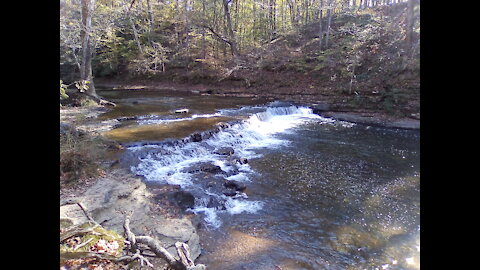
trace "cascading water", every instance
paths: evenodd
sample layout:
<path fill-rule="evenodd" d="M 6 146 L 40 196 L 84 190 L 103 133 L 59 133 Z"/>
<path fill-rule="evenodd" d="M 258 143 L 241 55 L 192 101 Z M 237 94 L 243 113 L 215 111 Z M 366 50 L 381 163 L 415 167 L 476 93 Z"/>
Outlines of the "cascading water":
<path fill-rule="evenodd" d="M 107 91 L 106 95 L 115 95 L 116 99 L 112 99 L 118 106 L 103 116 L 104 119 L 121 118 L 121 125 L 108 134 L 110 138 L 123 142 L 126 149 L 121 163 L 144 178 L 154 193 L 159 192 L 159 202 L 181 189 L 194 196 L 194 202 L 188 201 L 190 210 L 204 218 L 206 226 L 198 228 L 202 246 L 202 255 L 197 262 L 206 264 L 211 270 L 268 269 L 419 269 L 420 243 L 419 239 L 420 177 L 418 131 L 399 130 L 334 121 L 314 114 L 309 108 L 278 102 L 263 105 L 265 101 L 240 98 L 192 95 L 177 92 L 131 91 Z M 178 108 L 188 108 L 190 112 L 183 114 L 174 113 Z M 238 184 L 237 188 L 225 187 L 225 182 Z M 180 185 L 165 187 L 164 184 Z"/>
<path fill-rule="evenodd" d="M 181 140 L 177 143 L 151 144 L 127 147 L 130 152 L 143 152 L 136 165 L 131 166 L 131 172 L 144 177 L 147 182 L 156 182 L 168 184 L 180 185 L 182 189 L 189 191 L 195 191 L 195 206 L 190 210 L 196 213 L 203 213 L 208 227 L 217 228 L 221 225 L 221 221 L 218 217 L 219 213 L 237 214 L 244 213 L 254 213 L 262 207 L 263 201 L 249 200 L 247 194 L 238 192 L 235 196 L 227 196 L 221 193 L 221 190 L 205 186 L 204 180 L 197 174 L 187 170 L 198 164 L 208 163 L 220 167 L 221 172 L 216 174 L 217 178 L 242 182 L 251 182 L 251 175 L 255 173 L 248 164 L 240 164 L 232 157 L 216 154 L 214 150 L 226 147 L 234 149 L 234 156 L 238 158 L 250 159 L 260 157 L 254 150 L 263 147 L 274 148 L 288 143 L 288 141 L 276 138 L 275 134 L 288 132 L 288 130 L 303 123 L 314 121 L 318 123 L 331 123 L 335 121 L 312 113 L 311 108 L 292 106 L 284 107 L 268 107 L 261 112 L 253 113 L 245 120 L 222 129 L 208 138 L 197 142 Z M 222 208 L 208 206 L 212 199 L 222 202 Z M 222 113 L 216 113 L 205 117 L 217 116 Z"/>

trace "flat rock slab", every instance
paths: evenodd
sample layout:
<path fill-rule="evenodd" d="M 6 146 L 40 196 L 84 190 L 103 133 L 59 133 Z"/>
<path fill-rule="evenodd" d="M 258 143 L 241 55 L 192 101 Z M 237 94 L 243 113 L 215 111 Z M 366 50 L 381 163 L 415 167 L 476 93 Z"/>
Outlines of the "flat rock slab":
<path fill-rule="evenodd" d="M 322 112 L 321 115 L 325 117 L 329 117 L 338 120 L 356 123 L 362 124 L 379 126 L 391 128 L 413 129 L 417 130 L 420 129 L 420 120 L 416 119 L 404 118 L 399 119 L 395 118 L 391 118 L 374 114 L 370 114 L 349 112 L 330 112 Z"/>
<path fill-rule="evenodd" d="M 147 235 L 157 238 L 167 250 L 177 257 L 178 255 L 174 246 L 175 242 L 179 241 L 189 244 L 191 257 L 194 261 L 200 254 L 200 243 L 198 234 L 190 219 L 186 217 L 172 218 L 166 218 L 160 214 L 156 213 L 153 198 L 155 195 L 149 191 L 141 180 L 130 175 L 124 175 L 117 177 L 108 176 L 99 180 L 85 191 L 81 194 L 72 198 L 61 198 L 64 199 L 76 199 L 82 202 L 92 217 L 106 228 L 121 234 L 123 233 L 123 224 L 126 213 L 132 213 L 131 220 L 131 229 L 133 233 L 140 235 Z M 72 224 L 80 224 L 87 221 L 81 210 L 77 205 L 67 205 L 60 207 L 60 218 L 65 218 L 74 222 Z"/>

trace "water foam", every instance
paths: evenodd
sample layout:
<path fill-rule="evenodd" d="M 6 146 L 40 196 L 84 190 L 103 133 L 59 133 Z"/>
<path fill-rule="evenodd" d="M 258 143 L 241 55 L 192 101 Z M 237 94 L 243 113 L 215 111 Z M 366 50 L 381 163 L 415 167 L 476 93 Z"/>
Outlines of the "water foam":
<path fill-rule="evenodd" d="M 309 121 L 324 122 L 332 122 L 333 120 L 327 119 L 313 113 L 310 108 L 293 106 L 269 107 L 260 112 L 251 113 L 247 119 L 222 130 L 208 138 L 196 143 L 185 143 L 135 146 L 127 148 L 132 151 L 153 150 L 146 155 L 142 157 L 138 165 L 130 167 L 132 172 L 144 176 L 146 181 L 153 181 L 178 185 L 185 189 L 192 188 L 200 188 L 195 185 L 194 175 L 184 170 L 196 163 L 207 162 L 218 166 L 229 175 L 226 179 L 247 182 L 251 181 L 250 176 L 255 173 L 248 164 L 232 164 L 226 160 L 224 156 L 213 154 L 214 150 L 223 147 L 233 147 L 236 156 L 246 158 L 250 160 L 261 156 L 254 149 L 266 147 L 270 148 L 279 147 L 289 143 L 287 140 L 278 138 L 275 134 L 290 132 L 293 128 Z M 218 214 L 225 213 L 232 215 L 244 213 L 255 213 L 262 208 L 264 202 L 248 200 L 248 196 L 240 194 L 232 198 L 224 195 L 211 194 L 205 189 L 206 198 L 196 198 L 195 206 L 191 211 L 197 214 L 202 213 L 208 227 L 218 228 L 221 224 Z M 207 207 L 207 197 L 215 196 L 225 202 L 225 210 L 221 210 Z M 220 116 L 221 112 L 215 114 L 203 115 L 194 115 L 188 118 L 169 120 L 170 121 L 190 120 L 200 117 L 211 117 Z M 153 120 L 149 122 L 143 122 L 152 124 L 159 120 Z M 153 151 L 159 149 L 163 151 Z"/>
<path fill-rule="evenodd" d="M 221 114 L 219 113 L 215 113 L 213 114 L 194 114 L 189 117 L 183 118 L 170 119 L 166 119 L 158 118 L 160 116 L 151 116 L 153 115 L 139 117 L 137 121 L 138 125 L 147 125 L 162 124 L 166 124 L 174 122 L 189 121 L 199 118 L 209 118 L 221 116 Z"/>

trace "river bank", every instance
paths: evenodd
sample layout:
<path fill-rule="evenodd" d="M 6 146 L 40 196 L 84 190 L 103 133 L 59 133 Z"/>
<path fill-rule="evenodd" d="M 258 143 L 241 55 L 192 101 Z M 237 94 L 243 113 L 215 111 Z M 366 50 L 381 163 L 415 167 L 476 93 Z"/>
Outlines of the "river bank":
<path fill-rule="evenodd" d="M 93 181 L 91 185 L 85 188 L 86 190 L 82 192 L 75 196 L 87 199 L 85 201 L 94 200 L 93 197 L 88 198 L 88 197 L 96 194 L 100 194 L 95 198 L 96 203 L 91 203 L 87 208 L 93 207 L 95 213 L 95 217 L 99 219 L 98 222 L 106 221 L 105 225 L 116 227 L 121 229 L 121 222 L 122 218 L 120 217 L 115 221 L 115 217 L 110 221 L 105 217 L 110 215 L 112 213 L 120 214 L 120 216 L 123 214 L 121 208 L 125 203 L 129 204 L 126 208 L 130 209 L 135 208 L 134 212 L 141 211 L 140 215 L 136 217 L 136 220 L 141 223 L 145 220 L 141 217 L 145 215 L 152 217 L 162 219 L 164 218 L 169 219 L 173 218 L 175 219 L 184 217 L 189 219 L 195 229 L 198 229 L 197 225 L 201 223 L 195 221 L 195 216 L 191 215 L 185 215 L 185 213 L 178 211 L 178 207 L 175 207 L 175 202 L 172 204 L 168 203 L 168 194 L 172 195 L 174 192 L 180 191 L 180 187 L 177 185 L 167 185 L 159 183 L 154 186 L 147 184 L 146 188 L 142 185 L 136 185 L 139 181 L 143 183 L 143 181 L 136 176 L 124 171 L 122 173 L 118 172 L 114 169 L 119 167 L 112 166 L 113 170 L 107 170 L 106 176 L 99 177 L 97 180 Z M 186 119 L 185 123 L 189 123 L 191 126 L 194 121 L 203 119 L 202 117 L 206 117 L 204 119 L 210 119 L 209 116 L 212 116 L 213 111 L 205 111 L 199 112 L 197 106 L 201 106 L 198 104 L 209 104 L 209 106 L 218 105 L 216 102 L 222 103 L 223 108 L 230 108 L 231 104 L 227 102 L 237 101 L 236 105 L 239 101 L 243 102 L 247 101 L 240 99 L 222 98 L 212 94 L 206 93 L 195 93 L 190 91 L 190 94 L 186 95 L 180 94 L 182 95 L 175 94 L 180 101 L 175 101 L 174 97 L 168 96 L 164 96 L 164 93 L 158 91 L 158 93 L 153 93 L 149 91 L 139 91 L 139 96 L 146 95 L 148 98 L 143 97 L 143 99 L 138 97 L 134 91 L 121 91 L 123 99 L 117 99 L 120 106 L 115 110 L 119 110 L 122 113 L 118 114 L 113 114 L 106 117 L 103 116 L 98 119 L 93 115 L 99 116 L 101 112 L 108 112 L 103 109 L 98 107 L 86 108 L 66 108 L 63 110 L 63 120 L 68 119 L 73 120 L 77 120 L 76 125 L 83 128 L 84 132 L 94 132 L 95 129 L 97 129 L 100 135 L 105 127 L 114 128 L 113 120 L 123 122 L 116 118 L 123 116 L 130 116 L 131 114 L 124 111 L 126 108 L 134 110 L 135 115 L 142 116 L 148 116 L 148 114 L 144 114 L 149 110 L 139 112 L 137 107 L 142 107 L 149 108 L 155 112 L 161 114 L 158 115 L 151 115 L 152 117 L 143 118 L 141 117 L 138 118 L 134 117 L 128 117 L 128 119 L 132 118 L 132 121 L 138 124 L 143 122 L 152 124 L 159 123 L 161 119 L 177 120 L 181 119 L 171 118 L 170 117 L 178 117 Z M 219 258 L 231 257 L 232 261 L 227 264 L 233 267 L 236 258 L 235 254 L 225 254 L 216 252 L 217 248 L 211 247 L 219 244 L 217 240 L 218 238 L 217 232 L 213 233 L 213 235 L 202 236 L 202 232 L 204 234 L 209 230 L 201 230 L 201 228 L 198 232 L 200 236 L 199 239 L 204 239 L 205 243 L 205 249 L 206 253 L 205 258 L 199 257 L 199 261 L 207 265 L 211 265 L 213 269 L 225 269 L 223 263 L 219 265 L 215 266 L 214 264 L 219 262 Z M 250 199 L 244 198 L 228 200 L 231 203 L 237 202 L 238 204 L 237 200 L 242 203 L 241 205 L 237 204 L 228 205 L 227 208 L 237 213 L 234 217 L 238 219 L 248 218 L 249 215 L 238 215 L 238 210 L 245 210 L 239 206 L 244 206 L 244 204 L 249 204 L 269 198 L 272 192 L 273 192 L 278 188 L 267 188 L 262 191 L 262 187 L 255 184 L 249 184 L 247 188 L 247 194 Z M 258 245 L 256 240 L 250 237 L 252 232 L 247 227 L 239 231 L 235 230 L 231 233 L 225 236 L 226 243 L 231 243 L 232 239 L 236 243 L 240 243 L 239 240 L 243 241 L 241 245 L 245 244 L 245 249 L 240 251 L 242 255 L 248 256 L 246 250 L 251 250 L 248 247 L 249 243 L 256 245 Z M 316 104 L 309 107 L 313 110 L 309 110 L 303 106 L 303 110 L 309 114 L 304 116 L 315 118 L 319 117 L 311 114 L 314 109 L 317 114 L 328 115 L 329 109 L 329 104 Z M 258 120 L 263 119 L 265 120 L 272 116 L 280 116 L 284 114 L 282 109 L 273 107 L 268 108 L 268 113 L 259 112 L 259 114 L 252 118 Z M 227 145 L 226 141 L 219 141 L 217 142 L 221 145 L 217 145 L 215 143 L 216 141 L 208 141 L 208 139 L 203 140 L 203 137 L 202 140 L 195 139 L 194 142 L 202 141 L 193 145 L 196 149 L 205 154 L 205 153 L 209 154 L 208 147 L 204 149 L 208 151 L 200 151 L 201 149 L 200 145 L 204 146 L 209 143 L 214 143 L 215 145 L 218 146 L 223 146 Z M 185 115 L 183 116 L 174 114 L 172 110 L 175 108 L 180 108 L 179 105 L 184 105 L 186 108 L 190 108 L 192 110 L 191 114 L 202 113 L 204 114 L 198 114 L 197 117 L 200 116 L 200 118 L 190 117 L 194 115 Z M 182 150 L 180 150 L 184 148 L 180 148 L 178 153 L 176 152 L 168 154 L 168 150 L 164 158 L 168 159 L 171 155 L 175 154 L 175 161 L 178 158 L 183 157 Z M 359 121 L 357 118 L 357 122 L 362 121 L 362 117 L 368 119 L 380 119 L 373 117 L 376 115 L 371 115 L 364 113 L 356 117 L 360 119 Z M 120 181 L 120 184 L 114 181 L 111 181 L 112 179 L 121 178 L 123 173 L 126 173 L 128 176 L 124 179 L 130 179 L 125 182 Z M 303 169 L 303 165 L 305 165 L 305 160 L 302 159 L 300 168 L 302 168 L 301 173 L 311 174 L 313 171 L 310 169 Z M 169 105 L 167 108 L 164 108 L 159 111 L 159 107 L 161 107 L 163 103 L 156 103 L 152 101 L 160 99 L 159 98 Z M 236 147 L 234 146 L 233 148 L 236 154 L 240 154 L 240 156 L 244 157 L 241 150 L 243 149 L 240 144 Z M 332 229 L 332 233 L 336 234 L 339 240 L 341 245 L 345 244 L 344 242 L 340 241 L 343 236 L 342 231 L 338 232 Z M 335 117 L 339 118 L 352 117 L 352 115 L 348 114 L 341 114 L 341 112 L 336 112 Z M 249 137 L 248 131 L 239 130 L 240 126 L 236 128 L 238 132 L 242 132 L 243 135 L 239 138 L 244 138 L 244 139 Z M 348 136 L 348 127 L 341 127 L 341 122 L 339 128 L 345 131 L 333 136 L 336 138 L 339 134 L 344 134 Z M 360 164 L 358 169 L 360 174 L 365 168 L 365 161 L 363 160 L 358 164 Z M 301 136 L 298 138 L 303 138 L 307 140 L 299 144 L 302 145 L 308 142 L 315 144 L 316 139 L 314 140 L 308 140 L 308 136 L 305 137 Z M 156 224 L 143 223 L 146 228 L 155 228 Z M 400 152 L 393 149 L 393 154 L 395 157 L 398 153 L 402 153 L 402 160 L 405 155 L 405 153 L 401 151 Z M 261 165 L 261 160 L 257 160 L 251 163 L 253 169 L 254 167 L 259 165 L 259 161 Z M 376 128 L 360 127 L 359 130 L 363 130 L 364 128 L 375 133 Z M 215 162 L 220 161 L 222 155 L 218 156 L 211 156 Z M 296 113 L 298 108 L 296 108 L 293 106 L 287 107 L 293 111 L 288 113 Z M 324 142 L 329 142 L 329 139 L 325 140 L 327 134 L 323 134 L 322 137 L 323 142 L 322 145 L 325 146 Z M 283 251 L 278 250 L 276 251 L 281 253 L 276 255 L 271 258 L 284 256 Z M 174 121 L 169 124 L 165 126 L 172 128 L 176 126 L 172 123 L 179 123 Z M 126 195 L 128 192 L 123 193 L 122 190 L 130 190 L 132 197 Z M 369 143 L 359 142 L 358 145 L 369 145 L 373 142 L 369 141 Z M 346 200 L 350 201 L 355 198 L 340 198 L 340 201 L 344 201 Z M 81 115 L 90 115 L 88 117 L 75 116 L 75 111 Z M 281 217 L 282 215 L 281 213 L 276 216 L 270 216 L 266 219 Z M 165 180 L 170 177 L 157 176 L 156 178 Z M 261 179 L 256 179 L 251 183 L 255 183 L 265 181 Z M 152 229 L 148 232 L 155 235 L 157 229 Z M 188 146 L 184 150 L 185 154 L 190 153 Z M 285 155 L 279 155 L 277 154 L 269 158 L 282 157 Z M 139 152 L 143 151 L 148 154 L 149 149 L 147 147 Z M 228 132 L 223 134 L 222 138 L 227 139 Z M 324 154 L 322 158 L 315 158 L 312 160 L 317 160 L 319 161 L 325 158 Z M 230 213 L 223 212 L 217 214 L 221 215 L 226 215 L 231 214 Z M 309 136 L 317 136 L 319 132 L 314 132 Z M 206 210 L 211 209 L 207 207 L 202 215 L 209 214 Z M 103 92 L 105 95 L 105 97 L 109 96 L 114 93 L 109 93 Z M 204 183 L 210 185 L 209 181 L 202 181 L 198 184 Z M 286 206 L 285 211 L 291 211 L 290 206 Z M 310 263 L 314 262 L 307 256 L 306 260 Z M 295 219 L 291 221 L 296 225 L 299 220 Z M 328 252 L 336 253 L 335 248 L 332 250 L 328 249 Z M 276 103 L 272 106 L 280 106 L 284 103 Z M 355 164 L 359 162 L 354 161 L 352 162 L 347 162 L 347 164 Z M 259 127 L 265 126 L 266 123 L 267 125 L 268 119 L 267 122 L 263 122 Z M 335 144 L 335 149 L 341 149 L 343 148 Z M 345 171 L 351 171 L 356 168 L 347 167 L 349 168 Z M 183 175 L 184 171 L 179 168 L 178 172 Z M 263 251 L 270 254 L 271 250 L 267 249 Z M 106 121 L 112 125 L 106 124 L 104 125 L 101 123 Z M 239 171 L 238 177 L 245 175 Z M 146 229 L 144 228 L 140 228 L 140 234 Z M 151 148 L 152 153 L 156 153 L 155 149 Z M 162 197 L 166 198 L 166 200 L 157 200 Z M 318 169 L 318 166 L 312 164 L 312 168 L 314 167 Z M 324 131 L 330 130 L 319 129 L 319 131 L 326 132 Z M 395 130 L 391 130 L 392 134 L 396 134 Z M 128 144 L 124 144 L 123 147 L 128 148 Z M 387 145 L 383 143 L 381 149 L 386 149 L 383 145 Z M 288 161 L 284 166 L 289 166 L 290 164 Z M 319 176 L 312 175 L 316 180 Z M 331 188 L 338 186 L 338 182 L 336 185 L 332 185 Z M 128 182 L 133 184 L 131 185 L 125 186 Z M 269 213 L 275 209 L 269 209 L 268 212 Z M 287 160 L 278 160 L 285 163 Z M 274 231 L 281 234 L 282 230 L 278 231 Z M 319 151 L 327 149 L 322 147 Z M 264 196 L 262 192 L 266 192 L 270 195 L 264 194 Z M 139 140 L 139 138 L 135 136 L 135 140 Z M 373 165 L 377 161 L 371 161 Z M 114 203 L 110 203 L 110 199 L 114 201 Z M 148 191 L 147 193 L 144 193 L 144 189 Z M 182 131 L 185 128 L 179 127 Z M 359 138 L 357 135 L 352 138 Z M 378 138 L 372 141 L 377 142 Z M 279 192 L 279 195 L 284 193 L 285 192 Z M 197 207 L 198 211 L 203 210 Z M 162 112 L 167 113 L 166 115 L 163 115 Z M 351 149 L 351 147 L 349 147 L 344 150 Z M 151 213 L 153 208 L 155 213 Z M 188 156 L 185 156 L 188 162 Z M 229 169 L 223 167 L 220 169 Z M 271 183 L 266 185 L 270 187 Z M 261 222 L 256 219 L 255 218 L 256 222 Z M 259 237 L 257 235 L 253 234 L 255 237 Z M 295 149 L 299 147 L 295 147 L 291 149 Z M 390 156 L 391 152 L 386 156 Z M 291 157 L 295 157 L 296 153 Z M 158 160 L 160 163 L 164 161 Z M 142 175 L 142 171 L 138 171 Z M 303 224 L 307 227 L 311 225 L 307 225 Z M 347 245 L 351 242 L 347 241 Z M 157 120 L 158 116 L 160 115 L 161 116 Z M 352 156 L 349 153 L 348 157 Z M 338 164 L 338 161 L 333 163 Z M 138 198 L 137 195 L 142 195 Z M 240 107 L 234 106 L 238 109 Z M 379 125 L 383 123 L 380 121 Z M 367 168 L 373 168 L 368 166 L 367 166 Z M 87 197 L 81 197 L 86 195 L 86 193 Z M 284 197 L 282 195 L 278 198 Z M 195 201 L 197 201 L 196 196 L 195 197 Z M 312 147 L 306 147 L 309 149 Z M 325 168 L 331 168 L 329 166 Z M 271 205 L 277 205 L 276 203 Z M 335 211 L 336 214 L 339 211 Z M 316 222 L 311 224 L 317 224 Z M 322 243 L 323 246 L 326 243 Z M 334 244 L 332 247 L 336 247 Z M 286 261 L 285 264 L 289 264 Z M 205 96 L 200 96 L 203 94 Z M 320 125 L 318 128 L 322 127 Z M 153 171 L 149 169 L 148 171 Z M 157 203 L 161 201 L 160 204 Z M 159 235 L 163 233 L 161 233 L 156 235 Z M 209 241 L 209 236 L 211 238 Z M 255 256 L 256 260 L 258 258 Z M 319 262 L 321 264 L 325 263 Z M 161 156 L 158 157 L 161 159 Z M 296 167 L 291 169 L 298 168 Z M 199 95 L 198 97 L 195 95 Z M 227 105 L 224 103 L 228 103 Z M 288 106 L 290 105 L 284 104 Z M 134 163 L 133 165 L 138 163 Z M 278 171 L 277 169 L 274 171 Z M 226 225 L 227 227 L 230 225 Z M 221 245 L 222 247 L 225 245 Z M 289 269 L 288 267 L 285 269 Z M 163 153 L 162 151 L 159 152 Z"/>
<path fill-rule="evenodd" d="M 141 178 L 134 175 L 126 169 L 118 167 L 116 159 L 123 149 L 118 143 L 107 141 L 110 152 L 102 157 L 106 160 L 94 160 L 100 167 L 101 172 L 92 177 L 83 177 L 67 184 L 62 184 L 60 191 L 60 202 L 72 200 L 81 202 L 92 218 L 106 229 L 114 231 L 122 236 L 124 229 L 125 216 L 130 215 L 130 229 L 136 235 L 143 235 L 156 238 L 165 249 L 176 258 L 180 260 L 175 243 L 179 242 L 186 243 L 190 249 L 190 258 L 195 261 L 201 254 L 200 238 L 196 231 L 200 221 L 194 215 L 183 212 L 173 200 L 159 200 L 179 191 L 174 188 L 160 186 L 156 188 L 148 188 Z M 117 122 L 111 121 L 95 121 L 98 116 L 107 110 L 97 105 L 88 107 L 65 107 L 60 110 L 60 128 L 61 136 L 72 136 L 73 132 L 81 135 L 83 141 L 97 137 L 103 132 L 113 128 Z M 60 222 L 66 222 L 69 227 L 79 225 L 88 221 L 86 216 L 76 204 L 68 204 L 60 207 Z M 160 269 L 165 269 L 168 265 L 164 259 L 151 257 L 150 262 Z M 64 135 L 68 128 L 69 135 Z"/>
<path fill-rule="evenodd" d="M 290 90 L 281 90 L 273 89 L 267 92 L 254 88 L 243 88 L 213 85 L 197 84 L 183 84 L 171 82 L 158 82 L 145 80 L 131 81 L 132 82 L 122 81 L 108 80 L 101 78 L 96 83 L 97 87 L 102 89 L 123 90 L 166 90 L 178 92 L 192 93 L 200 95 L 209 95 L 231 97 L 245 97 L 255 99 L 263 99 L 272 101 L 276 100 L 290 102 L 312 108 L 314 113 L 335 119 L 362 124 L 392 128 L 413 129 L 420 130 L 420 111 L 408 108 L 408 113 L 399 114 L 391 113 L 381 110 L 376 110 L 359 106 L 353 107 L 347 104 L 346 98 L 342 95 L 331 91 L 327 93 L 304 92 L 306 91 L 294 92 Z M 413 103 L 418 103 L 419 101 L 412 100 Z"/>

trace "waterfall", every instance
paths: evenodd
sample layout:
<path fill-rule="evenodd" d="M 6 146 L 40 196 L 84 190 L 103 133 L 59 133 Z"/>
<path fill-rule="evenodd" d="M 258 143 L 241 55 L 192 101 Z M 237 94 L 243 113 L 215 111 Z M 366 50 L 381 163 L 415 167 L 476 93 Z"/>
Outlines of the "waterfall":
<path fill-rule="evenodd" d="M 151 181 L 169 184 L 180 185 L 183 190 L 204 190 L 203 194 L 195 200 L 195 206 L 192 211 L 196 213 L 203 213 L 207 224 L 214 228 L 219 227 L 221 223 L 218 217 L 218 211 L 230 214 L 253 213 L 261 209 L 262 201 L 250 201 L 245 194 L 233 197 L 227 196 L 210 191 L 197 182 L 202 182 L 195 179 L 195 173 L 189 172 L 188 168 L 203 163 L 209 163 L 221 168 L 224 179 L 245 182 L 251 181 L 249 176 L 255 173 L 248 164 L 239 164 L 221 155 L 215 154 L 213 150 L 225 147 L 230 147 L 234 149 L 236 157 L 250 159 L 261 156 L 254 150 L 263 147 L 273 148 L 288 144 L 286 140 L 278 138 L 275 134 L 288 132 L 293 128 L 307 122 L 312 121 L 328 123 L 334 121 L 314 114 L 309 107 L 286 106 L 282 107 L 267 107 L 261 112 L 253 113 L 246 119 L 240 122 L 221 129 L 202 140 L 193 142 L 187 138 L 174 143 L 168 143 L 152 145 L 146 144 L 127 147 L 129 151 L 138 153 L 138 161 L 131 166 L 131 172 L 144 177 L 145 181 Z M 221 210 L 207 207 L 210 197 L 223 201 L 225 209 Z"/>

